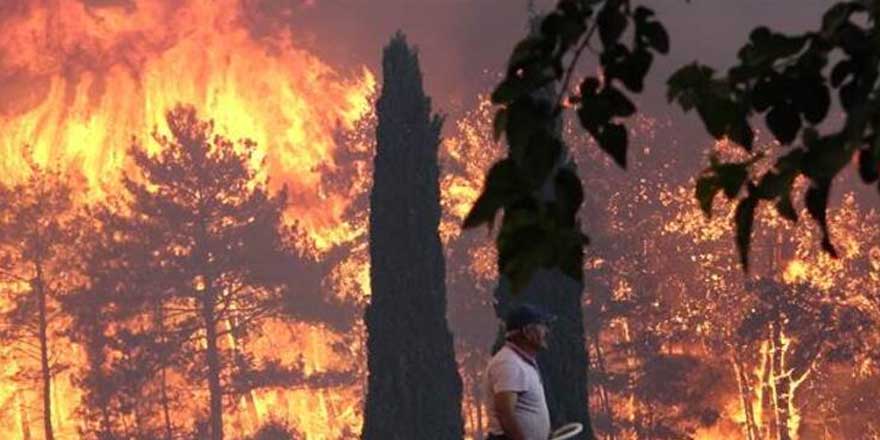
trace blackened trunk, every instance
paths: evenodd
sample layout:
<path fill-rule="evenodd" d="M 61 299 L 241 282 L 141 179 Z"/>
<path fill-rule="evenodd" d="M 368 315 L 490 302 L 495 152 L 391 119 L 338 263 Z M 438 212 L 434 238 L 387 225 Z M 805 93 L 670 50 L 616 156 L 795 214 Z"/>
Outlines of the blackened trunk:
<path fill-rule="evenodd" d="M 781 323 L 777 322 L 772 327 L 772 335 L 773 341 L 772 345 L 774 364 L 776 367 L 776 373 L 773 377 L 774 383 L 773 387 L 775 391 L 775 404 L 777 428 L 778 436 L 779 440 L 792 440 L 789 431 L 790 418 L 789 409 L 789 403 L 791 384 L 790 372 L 786 371 L 783 359 L 785 348 L 782 335 Z"/>
<path fill-rule="evenodd" d="M 173 432 L 171 418 L 170 416 L 169 399 L 167 391 L 167 385 L 166 368 L 162 366 L 161 373 L 161 392 L 162 406 L 165 429 L 165 440 L 173 440 Z"/>
<path fill-rule="evenodd" d="M 220 380 L 220 375 L 221 367 L 217 341 L 217 332 L 213 298 L 208 294 L 203 306 L 203 317 L 206 330 L 206 358 L 208 369 L 208 380 L 210 400 L 210 410 L 209 421 L 211 433 L 211 440 L 223 440 L 223 427 L 222 388 Z"/>
<path fill-rule="evenodd" d="M 25 403 L 22 391 L 16 391 L 16 397 L 18 405 L 18 409 L 20 414 L 20 429 L 22 433 L 22 440 L 31 440 L 30 422 L 26 404 Z"/>
<path fill-rule="evenodd" d="M 606 423 L 609 428 L 607 438 L 610 440 L 616 440 L 615 434 L 614 415 L 610 403 L 608 392 L 605 384 L 603 383 L 598 388 L 600 395 L 600 400 L 607 419 Z M 598 332 L 591 334 L 596 352 L 596 364 L 600 377 L 607 381 L 608 374 L 604 357 L 601 345 L 601 338 Z"/>
<path fill-rule="evenodd" d="M 371 298 L 365 314 L 369 371 L 362 437 L 366 440 L 409 440 L 413 439 L 458 440 L 463 437 L 463 421 L 461 407 L 462 383 L 458 374 L 451 334 L 446 319 L 445 264 L 438 232 L 441 210 L 440 205 L 438 153 L 442 120 L 431 113 L 430 99 L 424 95 L 417 54 L 408 46 L 404 37 L 398 33 L 385 49 L 383 55 L 383 90 L 377 104 L 378 127 L 370 216 Z"/>
<path fill-rule="evenodd" d="M 44 434 L 45 440 L 54 440 L 54 436 L 52 424 L 51 373 L 49 362 L 48 340 L 47 297 L 43 280 L 43 273 L 41 264 L 36 266 L 36 276 L 33 285 L 38 302 L 38 332 L 40 352 L 41 377 L 42 383 L 43 418 Z"/>
<path fill-rule="evenodd" d="M 732 361 L 737 378 L 741 402 L 746 418 L 747 440 L 757 440 L 759 436 L 759 431 L 755 419 L 752 401 L 753 395 L 751 382 L 743 364 L 740 360 L 735 347 L 733 349 Z"/>

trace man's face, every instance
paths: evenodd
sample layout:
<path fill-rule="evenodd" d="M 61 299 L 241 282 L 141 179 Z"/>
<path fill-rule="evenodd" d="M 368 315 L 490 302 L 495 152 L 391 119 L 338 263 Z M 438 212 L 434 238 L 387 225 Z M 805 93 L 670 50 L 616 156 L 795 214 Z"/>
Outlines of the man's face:
<path fill-rule="evenodd" d="M 526 327 L 524 333 L 530 344 L 534 346 L 535 349 L 544 349 L 548 348 L 548 339 L 549 329 L 546 324 L 533 324 Z"/>

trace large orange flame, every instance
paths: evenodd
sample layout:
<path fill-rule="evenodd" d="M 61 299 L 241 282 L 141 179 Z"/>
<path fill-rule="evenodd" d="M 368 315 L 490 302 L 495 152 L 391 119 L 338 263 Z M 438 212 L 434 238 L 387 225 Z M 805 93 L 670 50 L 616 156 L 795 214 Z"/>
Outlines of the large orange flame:
<path fill-rule="evenodd" d="M 17 177 L 23 166 L 22 145 L 32 145 L 39 163 L 55 160 L 79 167 L 95 191 L 112 191 L 125 164 L 125 153 L 134 135 L 144 139 L 155 128 L 164 131 L 164 112 L 179 102 L 192 104 L 214 119 L 219 132 L 233 138 L 247 137 L 256 141 L 267 163 L 266 170 L 276 185 L 288 184 L 292 199 L 291 212 L 321 251 L 348 240 L 355 231 L 342 220 L 351 195 L 322 183 L 322 171 L 336 169 L 337 133 L 349 129 L 371 109 L 369 99 L 376 85 L 373 75 L 364 68 L 355 78 L 344 77 L 312 55 L 293 46 L 285 32 L 256 40 L 238 10 L 244 7 L 235 0 L 149 1 L 125 2 L 125 6 L 88 7 L 88 2 L 68 1 L 30 2 L 1 9 L 4 32 L 0 37 L 0 98 L 0 124 L 3 173 Z"/>
<path fill-rule="evenodd" d="M 336 160 L 351 151 L 362 152 L 371 148 L 364 137 L 344 135 L 360 128 L 358 122 L 370 116 L 375 79 L 366 68 L 343 74 L 291 43 L 291 31 L 280 24 L 267 32 L 251 19 L 251 2 L 236 0 L 143 0 L 121 1 L 68 0 L 35 0 L 0 3 L 0 172 L 9 182 L 25 178 L 26 151 L 31 150 L 37 162 L 75 169 L 85 177 L 88 196 L 95 201 L 117 191 L 120 178 L 127 168 L 126 152 L 134 136 L 146 141 L 153 130 L 165 133 L 164 112 L 179 102 L 191 104 L 214 121 L 217 132 L 233 139 L 248 137 L 257 143 L 264 168 L 274 187 L 287 186 L 292 201 L 288 217 L 300 226 L 299 247 L 314 258 L 364 235 L 365 222 L 348 214 L 352 201 L 367 188 L 369 167 L 345 162 L 350 185 L 337 185 L 326 178 L 343 166 Z M 311 439 L 338 438 L 343 431 L 359 431 L 359 383 L 333 388 L 265 391 L 251 396 L 259 420 L 230 420 L 231 428 L 254 429 L 258 423 L 274 416 L 289 420 Z M 262 355 L 284 351 L 303 357 L 306 376 L 330 370 L 352 371 L 352 363 L 334 352 L 342 337 L 323 326 L 272 326 L 273 341 L 256 341 L 250 349 Z M 0 413 L 0 438 L 16 439 L 39 434 L 39 404 L 15 377 L 20 368 L 13 353 L 2 352 L 4 367 L 0 372 L 0 403 L 10 410 Z M 54 379 L 54 413 L 58 435 L 75 436 L 78 395 L 67 371 Z M 347 262 L 362 274 L 353 286 L 329 283 L 339 298 L 364 298 L 364 258 Z M 145 148 L 157 148 L 151 142 L 142 142 Z"/>

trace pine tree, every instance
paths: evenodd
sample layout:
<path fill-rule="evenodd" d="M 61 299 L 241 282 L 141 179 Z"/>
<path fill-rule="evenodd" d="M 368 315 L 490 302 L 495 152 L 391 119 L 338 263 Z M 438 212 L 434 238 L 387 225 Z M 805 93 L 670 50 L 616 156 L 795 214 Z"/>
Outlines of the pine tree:
<path fill-rule="evenodd" d="M 40 166 L 29 157 L 30 175 L 23 183 L 0 186 L 0 281 L 12 304 L 0 314 L 0 337 L 4 344 L 18 344 L 23 357 L 38 360 L 37 372 L 26 372 L 25 376 L 33 378 L 39 383 L 42 407 L 43 437 L 48 440 L 56 438 L 52 423 L 52 381 L 57 371 L 63 367 L 53 346 L 62 337 L 60 299 L 75 289 L 82 279 L 78 261 L 77 243 L 82 224 L 79 212 L 74 206 L 72 176 Z"/>
<path fill-rule="evenodd" d="M 116 351 L 115 366 L 108 371 L 92 370 L 94 385 L 104 385 L 106 402 L 135 396 L 114 395 L 113 386 L 134 369 L 146 376 L 157 401 L 147 423 L 163 437 L 171 432 L 166 374 L 206 384 L 208 394 L 206 438 L 222 440 L 224 407 L 230 397 L 249 391 L 239 378 L 256 370 L 248 358 L 240 356 L 232 342 L 243 343 L 262 320 L 277 313 L 291 282 L 289 269 L 296 256 L 284 241 L 282 218 L 287 193 L 269 194 L 267 180 L 260 178 L 252 160 L 256 144 L 246 140 L 235 143 L 213 133 L 213 124 L 199 119 L 193 107 L 179 106 L 166 114 L 171 137 L 153 134 L 160 151 L 154 155 L 137 145 L 129 151 L 137 171 L 124 179 L 125 203 L 100 219 L 105 245 L 90 290 L 82 294 L 102 309 L 113 311 L 115 320 L 123 324 L 109 327 L 100 322 L 89 323 L 88 310 L 81 325 L 82 333 L 97 345 L 90 351 L 99 366 L 104 350 Z"/>
<path fill-rule="evenodd" d="M 431 114 L 431 100 L 425 95 L 416 52 L 408 46 L 404 36 L 398 32 L 383 52 L 383 89 L 377 104 L 377 148 L 374 164 L 374 182 L 371 194 L 370 243 L 372 296 L 366 314 L 369 379 L 365 407 L 365 419 L 362 436 L 366 440 L 425 439 L 447 440 L 461 439 L 463 435 L 461 408 L 462 383 L 457 371 L 452 338 L 446 319 L 445 264 L 438 229 L 440 217 L 438 151 L 442 118 Z"/>

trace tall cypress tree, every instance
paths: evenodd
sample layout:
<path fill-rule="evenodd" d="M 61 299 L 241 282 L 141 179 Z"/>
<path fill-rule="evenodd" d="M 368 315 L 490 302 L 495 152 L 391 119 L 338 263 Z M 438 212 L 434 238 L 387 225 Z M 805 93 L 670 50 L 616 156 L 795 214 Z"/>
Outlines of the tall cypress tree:
<path fill-rule="evenodd" d="M 440 216 L 438 151 L 442 118 L 431 113 L 431 101 L 424 93 L 417 53 L 409 47 L 404 36 L 398 32 L 383 52 L 383 89 L 377 104 L 377 149 L 374 161 L 374 182 L 371 194 L 370 243 L 372 296 L 366 314 L 369 377 L 362 436 L 364 440 L 424 439 L 443 440 L 461 439 L 463 435 L 461 408 L 462 383 L 457 371 L 452 338 L 446 321 L 445 264 L 438 229 Z"/>
<path fill-rule="evenodd" d="M 587 375 L 589 363 L 584 331 L 582 302 L 584 285 L 555 268 L 537 270 L 528 285 L 515 296 L 511 295 L 510 281 L 502 276 L 495 292 L 496 314 L 502 321 L 513 307 L 524 302 L 534 304 L 555 315 L 558 319 L 550 326 L 549 347 L 537 356 L 545 389 L 545 393 L 553 427 L 557 428 L 567 423 L 578 422 L 584 424 L 584 431 L 576 439 L 594 439 L 589 414 L 587 387 Z M 547 202 L 555 199 L 554 183 L 560 169 L 567 168 L 573 171 L 577 168 L 566 151 L 561 151 L 555 170 L 551 173 L 542 189 L 542 195 Z M 557 90 L 549 85 L 535 93 L 535 101 L 547 102 L 548 108 L 556 100 Z M 536 32 L 541 18 L 535 13 L 533 3 L 529 2 L 531 32 Z M 553 129 L 561 138 L 561 120 L 556 119 Z"/>

